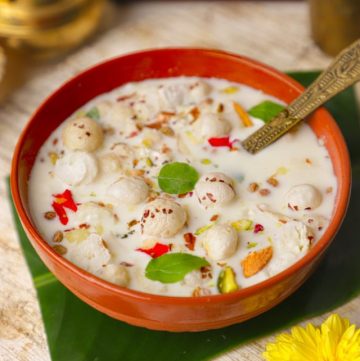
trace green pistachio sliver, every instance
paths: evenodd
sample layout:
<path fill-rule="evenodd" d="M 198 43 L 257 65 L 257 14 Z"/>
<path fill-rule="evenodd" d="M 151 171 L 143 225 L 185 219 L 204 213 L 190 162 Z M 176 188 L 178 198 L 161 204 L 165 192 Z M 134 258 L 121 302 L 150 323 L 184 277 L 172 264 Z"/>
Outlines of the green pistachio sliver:
<path fill-rule="evenodd" d="M 256 247 L 258 243 L 254 242 L 248 242 L 247 245 L 247 249 L 250 249 Z"/>
<path fill-rule="evenodd" d="M 194 233 L 194 235 L 199 235 L 203 233 L 209 229 L 215 224 L 213 223 L 206 225 L 197 229 Z"/>
<path fill-rule="evenodd" d="M 230 293 L 235 291 L 239 289 L 239 287 L 236 280 L 236 276 L 234 271 L 230 266 L 226 266 L 220 273 L 218 279 L 217 285 L 218 289 L 221 294 Z"/>

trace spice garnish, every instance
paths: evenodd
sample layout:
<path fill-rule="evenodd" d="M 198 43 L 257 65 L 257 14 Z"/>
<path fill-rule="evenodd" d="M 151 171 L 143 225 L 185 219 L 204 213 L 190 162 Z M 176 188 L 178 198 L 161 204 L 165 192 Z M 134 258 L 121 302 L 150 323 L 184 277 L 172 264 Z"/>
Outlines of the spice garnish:
<path fill-rule="evenodd" d="M 279 181 L 273 176 L 272 176 L 267 179 L 267 183 L 273 186 L 273 187 L 277 187 L 279 183 Z"/>
<path fill-rule="evenodd" d="M 170 251 L 172 246 L 159 243 L 157 243 L 151 248 L 146 248 L 148 249 L 140 248 L 139 248 L 136 250 L 147 254 L 153 258 L 155 258 L 159 257 L 164 254 Z"/>
<path fill-rule="evenodd" d="M 63 238 L 63 233 L 60 231 L 56 231 L 53 236 L 52 240 L 54 243 L 58 243 L 62 242 Z"/>
<path fill-rule="evenodd" d="M 249 192 L 253 193 L 257 191 L 259 187 L 259 184 L 255 182 L 253 182 L 249 184 L 248 189 Z"/>
<path fill-rule="evenodd" d="M 193 121 L 195 121 L 199 118 L 200 114 L 200 111 L 198 107 L 195 107 L 190 110 L 190 114 L 192 115 L 193 119 Z"/>
<path fill-rule="evenodd" d="M 72 192 L 68 189 L 66 189 L 63 193 L 59 194 L 53 195 L 55 198 L 52 204 L 52 206 L 54 210 L 58 216 L 61 223 L 65 225 L 68 223 L 68 217 L 65 208 L 67 208 L 75 212 L 77 211 L 77 206 L 72 197 Z"/>
<path fill-rule="evenodd" d="M 231 148 L 232 146 L 232 142 L 230 142 L 230 138 L 228 136 L 226 137 L 213 137 L 208 139 L 208 142 L 211 146 L 216 147 L 227 147 Z"/>
<path fill-rule="evenodd" d="M 48 220 L 51 220 L 55 218 L 56 217 L 56 213 L 52 211 L 48 211 L 44 213 L 44 218 Z"/>
<path fill-rule="evenodd" d="M 55 245 L 52 247 L 57 254 L 62 255 L 66 254 L 67 252 L 67 248 L 61 245 Z"/>
<path fill-rule="evenodd" d="M 264 230 L 264 226 L 263 226 L 260 224 L 255 224 L 254 228 L 254 232 L 255 234 L 263 231 Z"/>
<path fill-rule="evenodd" d="M 196 237 L 191 233 L 185 233 L 183 236 L 183 237 L 185 241 L 185 245 L 189 250 L 193 251 L 195 247 Z"/>
<path fill-rule="evenodd" d="M 239 103 L 235 102 L 233 102 L 233 107 L 235 111 L 239 117 L 245 127 L 249 127 L 253 126 L 253 124 L 247 113 Z"/>
<path fill-rule="evenodd" d="M 270 194 L 270 190 L 266 188 L 264 188 L 259 191 L 259 192 L 261 196 L 268 196 Z"/>
<path fill-rule="evenodd" d="M 140 222 L 138 220 L 134 219 L 129 222 L 128 223 L 128 227 L 130 228 L 138 224 Z"/>

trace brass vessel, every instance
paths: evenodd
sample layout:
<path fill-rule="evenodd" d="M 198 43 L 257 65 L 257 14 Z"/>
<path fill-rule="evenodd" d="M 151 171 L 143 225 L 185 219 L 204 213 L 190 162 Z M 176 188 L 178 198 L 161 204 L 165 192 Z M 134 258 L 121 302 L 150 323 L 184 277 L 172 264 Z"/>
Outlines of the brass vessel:
<path fill-rule="evenodd" d="M 85 40 L 96 28 L 99 22 L 103 7 L 104 0 L 0 0 L 0 38 L 9 46 L 32 52 L 41 56 L 50 56 L 63 53 L 75 47 Z"/>
<path fill-rule="evenodd" d="M 360 37 L 360 0 L 309 0 L 311 27 L 313 37 L 315 41 L 320 47 L 324 51 L 330 55 L 336 55 L 344 48 Z"/>

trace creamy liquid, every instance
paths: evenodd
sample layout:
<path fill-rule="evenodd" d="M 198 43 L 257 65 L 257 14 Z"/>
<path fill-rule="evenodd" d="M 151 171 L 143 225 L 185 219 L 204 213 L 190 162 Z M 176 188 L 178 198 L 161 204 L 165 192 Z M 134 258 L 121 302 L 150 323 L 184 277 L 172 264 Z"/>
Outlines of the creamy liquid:
<path fill-rule="evenodd" d="M 218 275 L 225 263 L 234 269 L 239 287 L 243 288 L 260 282 L 288 267 L 306 253 L 308 249 L 283 250 L 277 235 L 282 226 L 277 213 L 306 223 L 313 235 L 312 244 L 319 239 L 328 225 L 334 206 L 337 184 L 328 153 L 307 124 L 303 124 L 258 154 L 252 156 L 242 149 L 231 151 L 226 147 L 211 147 L 206 140 L 201 138 L 191 122 L 190 110 L 197 106 L 200 111 L 218 112 L 220 102 L 225 107 L 222 114 L 231 124 L 230 139 L 244 139 L 264 124 L 262 120 L 250 116 L 254 125 L 245 128 L 231 105 L 234 100 L 246 110 L 265 100 L 270 100 L 282 104 L 280 100 L 244 85 L 217 79 L 205 79 L 188 77 L 149 80 L 137 83 L 130 83 L 93 99 L 68 119 L 73 119 L 97 106 L 100 112 L 99 123 L 106 129 L 113 129 L 105 134 L 103 145 L 93 153 L 99 163 L 102 156 L 109 153 L 114 143 L 123 142 L 136 148 L 138 162 L 134 169 L 145 169 L 145 177 L 153 182 L 153 191 L 159 191 L 157 176 L 162 166 L 161 161 L 177 161 L 190 163 L 200 175 L 211 172 L 220 172 L 232 178 L 237 197 L 224 207 L 203 207 L 193 193 L 183 198 L 173 196 L 176 201 L 186 208 L 188 216 L 186 226 L 170 239 L 155 239 L 159 242 L 172 245 L 171 252 L 185 252 L 204 257 L 210 262 L 212 277 L 201 279 L 199 270 L 192 272 L 182 281 L 170 285 L 147 279 L 143 273 L 151 257 L 136 250 L 154 242 L 154 237 L 145 237 L 141 232 L 139 223 L 129 229 L 128 223 L 134 220 L 140 221 L 145 203 L 132 207 L 116 201 L 106 192 L 108 187 L 120 177 L 123 171 L 104 174 L 99 166 L 98 176 L 90 184 L 70 186 L 54 174 L 54 157 L 61 157 L 69 152 L 64 146 L 61 136 L 64 123 L 52 133 L 39 151 L 29 182 L 29 199 L 32 218 L 40 233 L 52 245 L 53 233 L 78 227 L 83 221 L 84 215 L 80 220 L 78 212 L 66 211 L 70 222 L 63 226 L 57 218 L 50 220 L 45 219 L 44 213 L 52 210 L 53 195 L 70 188 L 77 204 L 89 202 L 99 202 L 112 205 L 112 212 L 118 216 L 118 223 L 111 217 L 93 214 L 85 216 L 86 221 L 101 223 L 101 233 L 111 254 L 111 263 L 118 264 L 125 261 L 130 277 L 129 288 L 145 292 L 167 295 L 191 296 L 195 288 L 200 286 L 212 294 L 219 293 L 216 286 Z M 250 219 L 254 224 L 262 224 L 264 231 L 256 233 L 252 230 L 238 232 L 239 238 L 237 249 L 234 255 L 220 263 L 208 258 L 202 244 L 201 235 L 197 237 L 194 251 L 190 251 L 185 245 L 183 235 L 212 223 L 209 218 L 218 214 L 217 223 L 232 222 L 243 219 Z M 177 112 L 167 124 L 176 132 L 177 137 L 166 136 L 154 129 L 145 128 L 135 136 L 134 120 L 126 116 L 109 111 L 119 97 L 135 93 L 136 96 L 120 102 L 136 111 L 138 121 L 149 124 L 160 110 Z M 313 210 L 295 212 L 287 206 L 285 195 L 291 187 L 299 184 L 311 184 L 320 191 L 322 198 L 320 206 Z M 244 277 L 239 263 L 250 253 L 273 245 L 273 257 L 264 268 L 251 277 Z M 65 236 L 61 244 L 68 250 L 64 257 L 96 274 L 81 258 L 87 243 L 69 242 Z M 160 90 L 171 86 L 180 94 L 185 93 L 185 99 L 175 106 L 162 105 Z M 200 81 L 212 86 L 210 93 L 205 95 L 188 92 L 188 87 Z M 254 182 L 271 192 L 266 196 L 248 190 L 249 184 Z M 164 144 L 172 150 L 171 159 L 163 158 L 161 151 Z M 275 187 L 268 184 L 266 180 L 274 174 L 279 184 Z M 320 217 L 322 225 L 310 226 L 308 219 Z M 179 136 L 182 150 L 187 147 L 186 155 L 178 149 Z M 266 213 L 258 209 L 260 205 L 266 205 Z M 149 168 L 147 158 L 154 164 Z M 211 105 L 205 98 L 214 100 Z"/>

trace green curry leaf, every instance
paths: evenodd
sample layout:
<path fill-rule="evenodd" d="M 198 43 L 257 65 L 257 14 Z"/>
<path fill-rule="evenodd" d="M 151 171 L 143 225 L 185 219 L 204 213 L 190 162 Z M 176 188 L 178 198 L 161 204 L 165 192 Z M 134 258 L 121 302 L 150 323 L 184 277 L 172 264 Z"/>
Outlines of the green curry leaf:
<path fill-rule="evenodd" d="M 167 193 L 174 194 L 183 194 L 192 191 L 199 177 L 198 172 L 191 166 L 186 163 L 179 162 L 175 162 L 164 165 L 160 171 L 158 178 L 158 183 L 161 190 Z"/>
<path fill-rule="evenodd" d="M 258 118 L 262 120 L 266 123 L 267 123 L 285 108 L 283 105 L 267 100 L 266 100 L 249 109 L 247 113 L 256 118 Z"/>
<path fill-rule="evenodd" d="M 204 258 L 198 257 L 190 254 L 184 253 L 169 253 L 153 259 L 148 263 L 145 272 L 147 278 L 155 281 L 159 281 L 163 283 L 173 283 L 181 281 L 187 273 L 205 266 L 208 266 L 209 264 Z"/>

